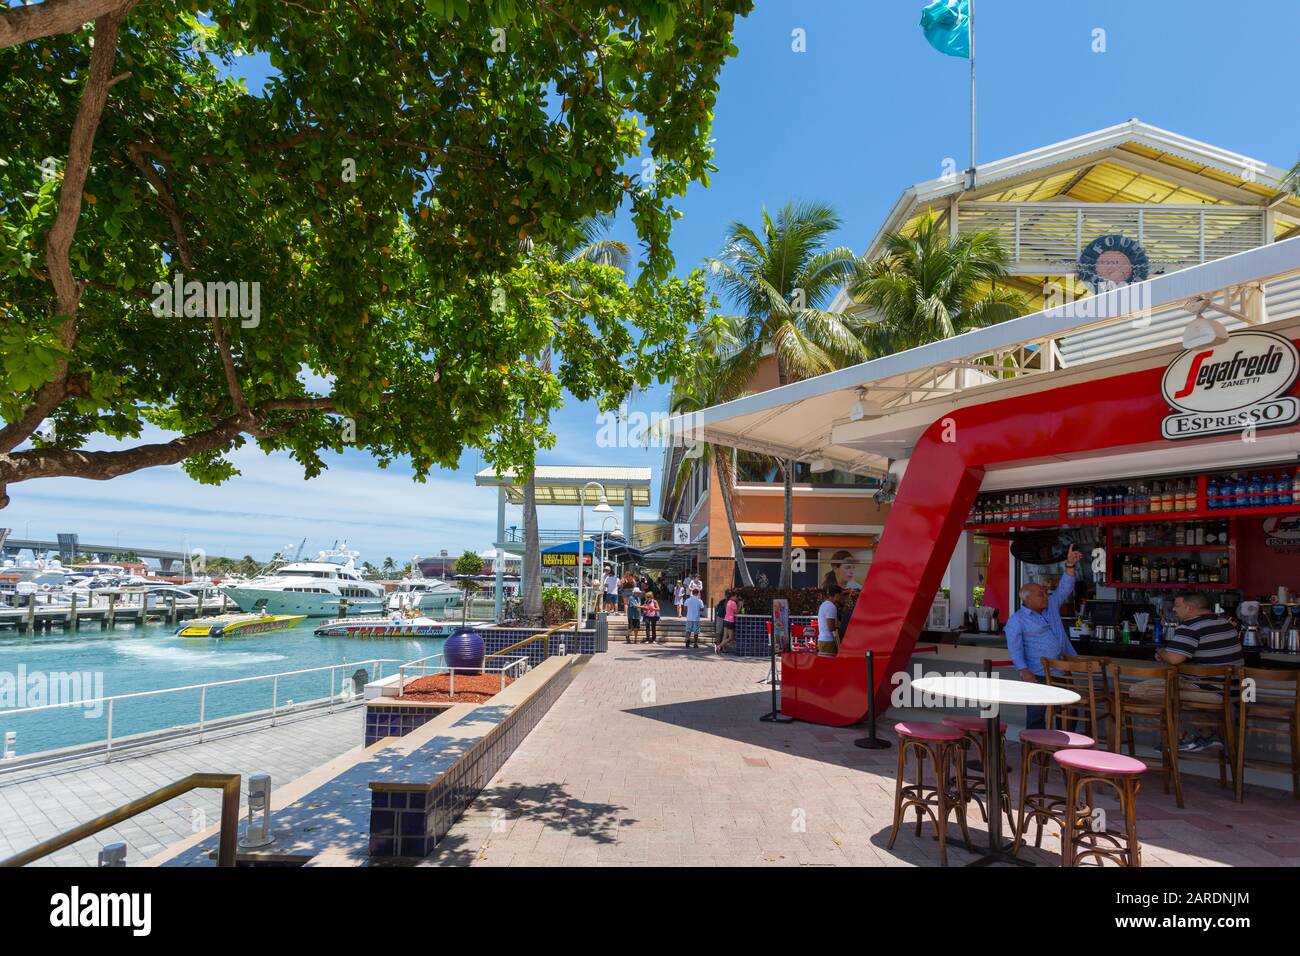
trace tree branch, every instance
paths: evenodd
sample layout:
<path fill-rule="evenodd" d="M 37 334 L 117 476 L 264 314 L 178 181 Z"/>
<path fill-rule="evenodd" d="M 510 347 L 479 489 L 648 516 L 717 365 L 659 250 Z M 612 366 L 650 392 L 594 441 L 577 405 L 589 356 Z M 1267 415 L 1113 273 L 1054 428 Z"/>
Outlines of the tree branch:
<path fill-rule="evenodd" d="M 39 478 L 56 477 L 75 477 L 96 480 L 107 480 L 146 468 L 177 463 L 194 456 L 226 448 L 241 433 L 257 435 L 261 432 L 261 423 L 267 414 L 277 411 L 334 411 L 334 399 L 329 397 L 269 399 L 245 416 L 232 416 L 203 431 L 177 437 L 171 441 L 144 445 L 125 450 L 92 452 L 58 448 L 41 448 L 0 455 L 0 508 L 9 502 L 5 494 L 5 485 Z"/>
<path fill-rule="evenodd" d="M 0 49 L 53 35 L 79 32 L 85 24 L 117 11 L 120 15 L 127 12 L 122 0 L 46 0 L 38 4 L 0 8 Z"/>
<path fill-rule="evenodd" d="M 68 394 L 69 355 L 76 337 L 77 311 L 84 286 L 73 275 L 70 263 L 70 250 L 76 230 L 95 137 L 108 96 L 120 24 L 136 0 L 118 1 L 111 6 L 117 12 L 99 17 L 95 22 L 95 42 L 87 77 L 70 136 L 69 151 L 59 195 L 57 213 L 46 238 L 46 264 L 55 295 L 55 316 L 63 318 L 59 335 L 63 353 L 57 361 L 53 378 L 38 391 L 32 403 L 18 420 L 0 429 L 0 452 L 10 451 L 29 437 Z M 81 11 L 91 3 L 71 3 L 66 0 L 48 0 L 39 7 L 71 7 Z M 9 8 L 5 17 L 38 7 Z"/>

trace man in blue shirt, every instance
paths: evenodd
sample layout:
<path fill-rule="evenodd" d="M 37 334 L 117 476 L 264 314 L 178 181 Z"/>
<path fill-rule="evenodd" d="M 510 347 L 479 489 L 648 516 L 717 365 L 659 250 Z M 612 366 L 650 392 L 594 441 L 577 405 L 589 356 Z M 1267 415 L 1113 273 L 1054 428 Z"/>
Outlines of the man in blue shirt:
<path fill-rule="evenodd" d="M 1056 590 L 1050 593 L 1042 584 L 1033 583 L 1022 586 L 1019 593 L 1023 605 L 1008 618 L 1005 630 L 1010 656 L 1022 679 L 1028 682 L 1036 682 L 1044 676 L 1041 658 L 1058 659 L 1075 656 L 1077 652 L 1069 642 L 1060 614 L 1060 607 L 1071 596 L 1076 582 L 1075 567 L 1081 556 L 1071 543 L 1065 562 L 1064 573 Z M 1027 729 L 1043 729 L 1045 725 L 1046 707 L 1027 707 Z"/>

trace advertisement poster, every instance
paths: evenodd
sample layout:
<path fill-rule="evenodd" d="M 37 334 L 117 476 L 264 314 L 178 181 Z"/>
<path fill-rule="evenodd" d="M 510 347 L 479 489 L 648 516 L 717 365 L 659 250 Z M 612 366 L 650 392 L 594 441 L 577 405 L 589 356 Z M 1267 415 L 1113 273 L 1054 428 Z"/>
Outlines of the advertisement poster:
<path fill-rule="evenodd" d="M 784 653 L 790 649 L 790 626 L 789 603 L 787 599 L 773 599 L 772 640 L 777 653 Z"/>
<path fill-rule="evenodd" d="M 870 564 L 872 553 L 872 549 L 838 549 L 822 548 L 817 551 L 817 581 L 819 587 L 825 588 L 832 584 L 838 584 L 841 588 L 861 590 Z"/>

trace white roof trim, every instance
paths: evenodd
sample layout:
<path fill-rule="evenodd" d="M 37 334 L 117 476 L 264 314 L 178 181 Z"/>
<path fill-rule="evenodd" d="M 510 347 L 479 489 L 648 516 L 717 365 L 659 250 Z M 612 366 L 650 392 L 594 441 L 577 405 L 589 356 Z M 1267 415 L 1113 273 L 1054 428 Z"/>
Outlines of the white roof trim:
<path fill-rule="evenodd" d="M 775 411 L 786 405 L 920 371 L 976 355 L 982 355 L 1047 338 L 1053 338 L 1129 315 L 1131 304 L 1137 300 L 1152 311 L 1181 303 L 1199 294 L 1259 282 L 1300 270 L 1300 236 L 1285 241 L 1261 246 L 1235 255 L 1155 277 L 1140 284 L 1087 297 L 1088 317 L 1079 317 L 1077 303 L 1056 307 L 794 383 L 763 391 L 706 409 L 689 417 L 673 416 L 665 426 L 674 434 L 689 435 L 735 417 Z"/>

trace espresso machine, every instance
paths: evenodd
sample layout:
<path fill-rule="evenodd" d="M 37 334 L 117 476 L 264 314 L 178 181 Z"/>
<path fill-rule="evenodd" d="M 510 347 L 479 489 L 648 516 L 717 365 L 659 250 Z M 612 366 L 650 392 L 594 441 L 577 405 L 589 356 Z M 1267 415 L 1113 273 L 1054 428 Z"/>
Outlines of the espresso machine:
<path fill-rule="evenodd" d="M 1260 602 L 1251 600 L 1252 601 L 1242 601 L 1236 606 L 1235 614 L 1241 626 L 1241 643 L 1244 648 L 1256 648 L 1260 647 L 1259 636 L 1259 626 Z"/>
<path fill-rule="evenodd" d="M 1292 607 L 1283 603 L 1268 604 L 1268 622 L 1267 647 L 1269 651 L 1279 652 L 1287 650 L 1289 634 L 1296 631 Z"/>

